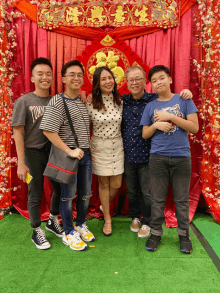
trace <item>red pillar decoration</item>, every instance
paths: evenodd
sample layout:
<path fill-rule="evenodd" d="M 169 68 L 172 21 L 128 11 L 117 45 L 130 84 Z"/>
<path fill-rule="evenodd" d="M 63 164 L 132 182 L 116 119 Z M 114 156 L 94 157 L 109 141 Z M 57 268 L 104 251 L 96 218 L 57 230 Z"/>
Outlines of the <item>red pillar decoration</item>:
<path fill-rule="evenodd" d="M 12 81 L 15 73 L 15 67 L 12 63 L 13 51 L 16 46 L 15 37 L 13 27 L 13 18 L 19 15 L 12 12 L 10 1 L 2 0 L 0 4 L 0 86 L 1 84 L 0 91 L 0 209 L 9 207 L 12 203 L 11 198 L 11 164 L 17 160 L 16 158 L 11 158 L 11 127 L 12 105 L 12 96 L 13 94 L 11 88 Z M 0 219 L 4 216 L 0 213 Z"/>
<path fill-rule="evenodd" d="M 202 51 L 202 61 L 200 65 L 194 60 L 201 77 L 201 95 L 202 101 L 200 114 L 203 120 L 202 133 L 203 158 L 202 167 L 203 188 L 202 191 L 205 199 L 208 204 L 211 211 L 219 224 L 220 224 L 220 60 L 220 44 L 219 40 L 220 32 L 220 2 L 217 0 L 199 0 L 198 3 L 199 14 L 197 20 L 197 25 L 199 32 L 199 39 Z"/>

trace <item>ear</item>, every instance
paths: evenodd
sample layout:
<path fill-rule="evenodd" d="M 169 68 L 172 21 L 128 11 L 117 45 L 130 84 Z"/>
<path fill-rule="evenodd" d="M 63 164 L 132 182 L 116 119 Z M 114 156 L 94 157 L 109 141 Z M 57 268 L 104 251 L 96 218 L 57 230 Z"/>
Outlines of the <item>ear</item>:
<path fill-rule="evenodd" d="M 170 81 L 170 84 L 172 84 L 172 79 L 173 78 L 169 77 Z"/>
<path fill-rule="evenodd" d="M 65 77 L 62 77 L 62 81 L 65 85 L 66 82 Z"/>
<path fill-rule="evenodd" d="M 31 76 L 31 82 L 34 83 L 33 76 Z"/>

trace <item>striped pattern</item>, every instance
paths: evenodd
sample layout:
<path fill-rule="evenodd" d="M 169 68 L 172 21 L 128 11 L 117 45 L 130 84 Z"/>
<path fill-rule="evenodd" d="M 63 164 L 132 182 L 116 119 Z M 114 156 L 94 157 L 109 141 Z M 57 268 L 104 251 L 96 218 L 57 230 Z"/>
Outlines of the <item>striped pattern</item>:
<path fill-rule="evenodd" d="M 41 122 L 40 129 L 58 133 L 59 137 L 69 146 L 67 147 L 76 148 L 76 144 L 67 118 L 63 104 L 62 97 L 59 95 L 55 95 L 50 101 L 47 107 L 44 115 Z M 73 100 L 74 99 L 70 99 L 64 98 L 67 105 L 74 128 L 78 139 L 79 147 L 82 148 L 89 148 L 89 118 L 87 110 L 86 105 L 81 102 L 78 98 Z"/>

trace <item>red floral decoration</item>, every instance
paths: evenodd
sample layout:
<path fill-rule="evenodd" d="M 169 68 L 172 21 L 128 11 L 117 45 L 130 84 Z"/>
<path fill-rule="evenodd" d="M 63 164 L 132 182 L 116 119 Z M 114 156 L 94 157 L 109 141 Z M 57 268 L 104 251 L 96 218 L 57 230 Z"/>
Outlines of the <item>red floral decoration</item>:
<path fill-rule="evenodd" d="M 13 94 L 11 89 L 12 81 L 15 75 L 15 69 L 12 65 L 13 52 L 16 48 L 17 45 L 13 22 L 14 17 L 20 17 L 22 13 L 14 13 L 11 5 L 12 1 L 5 0 L 1 0 L 0 7 L 0 86 L 0 110 L 1 114 L 0 119 L 0 208 L 7 208 L 12 204 L 11 199 L 11 164 L 16 162 L 17 158 L 10 158 L 11 150 L 11 128 L 12 106 L 12 98 Z M 0 219 L 3 217 L 0 213 Z M 13 189 L 16 190 L 17 186 Z"/>
<path fill-rule="evenodd" d="M 220 224 L 220 44 L 219 40 L 220 32 L 220 2 L 217 0 L 198 0 L 199 15 L 197 17 L 197 28 L 199 32 L 199 42 L 201 46 L 203 59 L 201 63 L 199 63 L 194 59 L 194 63 L 201 79 L 201 105 L 200 114 L 203 121 L 202 130 L 202 141 L 199 141 L 191 134 L 192 139 L 202 144 L 203 148 L 202 176 L 203 180 L 203 187 L 202 191 L 205 199 L 208 204 L 211 211 L 219 224 Z"/>

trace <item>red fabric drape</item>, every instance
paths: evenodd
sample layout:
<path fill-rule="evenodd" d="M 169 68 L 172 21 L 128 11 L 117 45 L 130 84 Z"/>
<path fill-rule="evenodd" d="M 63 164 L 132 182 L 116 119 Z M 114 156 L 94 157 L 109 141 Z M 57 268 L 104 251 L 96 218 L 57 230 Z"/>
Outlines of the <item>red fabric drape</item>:
<path fill-rule="evenodd" d="M 61 27 L 51 30 L 54 32 L 78 38 L 83 39 L 89 40 L 98 39 L 103 32 L 102 28 L 95 28 L 75 27 L 71 28 L 60 26 Z M 153 33 L 162 29 L 155 27 L 123 27 L 119 28 L 115 28 L 113 31 L 114 34 L 118 36 L 121 40 L 125 40 L 138 37 L 143 35 Z M 13 4 L 30 19 L 36 22 L 37 20 L 37 10 L 36 5 L 31 4 L 25 0 L 19 0 Z M 181 0 L 181 6 L 180 15 L 182 16 L 197 0 Z"/>
<path fill-rule="evenodd" d="M 196 44 L 193 19 L 193 14 L 197 13 L 197 6 L 196 4 L 185 13 L 181 19 L 181 23 L 180 27 L 157 32 L 127 41 L 126 42 L 143 60 L 150 67 L 157 64 L 163 64 L 170 67 L 173 78 L 173 92 L 179 92 L 184 88 L 190 88 L 194 95 L 194 100 L 197 104 L 198 94 L 198 88 L 196 88 L 197 78 L 196 73 L 190 69 L 191 65 L 190 61 L 190 57 L 195 57 L 199 58 L 199 51 L 197 46 L 193 46 Z M 63 64 L 74 58 L 81 53 L 90 42 L 63 35 L 58 34 L 54 32 L 47 32 L 36 28 L 36 24 L 26 18 L 25 22 L 20 22 L 17 30 L 19 46 L 16 57 L 18 63 L 20 59 L 23 69 L 22 74 L 16 78 L 14 84 L 15 98 L 17 98 L 24 89 L 26 93 L 31 89 L 29 67 L 31 60 L 38 56 L 42 56 L 49 57 L 53 65 L 54 71 L 54 81 L 51 92 L 52 94 L 63 91 L 60 71 Z M 200 175 L 201 169 L 201 148 L 196 145 L 192 145 L 192 174 L 190 194 L 190 220 L 193 216 L 201 193 L 202 184 Z M 27 195 L 26 185 L 22 184 L 22 189 L 13 193 L 13 205 L 27 218 Z M 115 213 L 120 205 L 122 209 L 123 214 L 128 215 L 128 201 L 126 195 L 126 188 L 124 184 L 115 199 L 111 205 L 111 212 Z M 90 202 L 89 213 L 99 217 L 99 204 L 97 176 L 93 176 L 93 181 L 92 185 L 93 195 Z M 42 199 L 41 208 L 42 220 L 46 220 L 49 214 L 49 210 L 51 191 L 50 184 L 46 180 L 45 189 L 45 194 Z M 166 225 L 174 227 L 176 223 L 173 200 L 170 192 L 169 194 L 166 206 Z M 15 186 L 18 180 L 13 169 L 13 182 Z M 23 26 L 25 26 L 26 35 L 23 41 Z M 146 90 L 151 91 L 150 85 L 148 85 Z M 30 49 L 36 43 L 34 50 Z M 48 56 L 45 50 L 48 48 Z"/>

